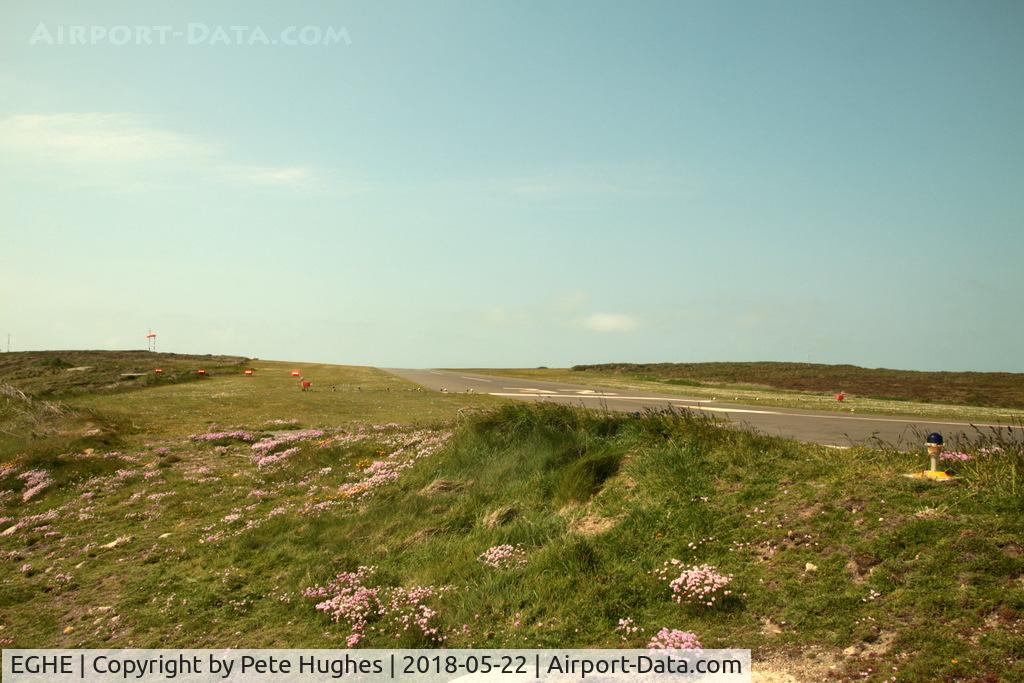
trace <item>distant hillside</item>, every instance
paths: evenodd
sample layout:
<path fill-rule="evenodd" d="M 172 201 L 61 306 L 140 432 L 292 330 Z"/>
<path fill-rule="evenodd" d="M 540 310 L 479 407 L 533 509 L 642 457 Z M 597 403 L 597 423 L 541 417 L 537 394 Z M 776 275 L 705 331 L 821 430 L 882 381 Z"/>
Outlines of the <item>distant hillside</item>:
<path fill-rule="evenodd" d="M 33 396 L 60 396 L 100 390 L 119 390 L 152 384 L 181 382 L 196 378 L 196 371 L 201 368 L 210 374 L 235 373 L 247 362 L 247 358 L 232 356 L 194 355 L 138 351 L 41 351 L 0 353 L 0 384 L 9 384 Z M 165 372 L 158 377 L 152 371 L 158 367 Z"/>
<path fill-rule="evenodd" d="M 1024 408 L 1024 374 L 1003 372 L 928 372 L 864 368 L 852 365 L 834 365 L 780 362 L 715 362 L 711 363 L 659 363 L 643 364 L 617 363 L 572 366 L 575 372 L 619 375 L 680 385 L 752 385 L 807 392 L 845 392 L 853 395 L 894 400 L 910 400 L 992 407 Z"/>

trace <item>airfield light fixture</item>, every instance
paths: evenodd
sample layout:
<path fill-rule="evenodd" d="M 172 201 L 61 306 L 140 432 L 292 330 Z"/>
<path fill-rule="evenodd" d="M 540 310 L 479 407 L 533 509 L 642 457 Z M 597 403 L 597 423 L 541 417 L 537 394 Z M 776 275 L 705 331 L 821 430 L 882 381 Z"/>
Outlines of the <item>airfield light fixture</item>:
<path fill-rule="evenodd" d="M 905 475 L 910 478 L 921 479 L 938 482 L 946 482 L 955 480 L 958 478 L 938 469 L 938 459 L 943 449 L 944 443 L 944 439 L 940 432 L 931 432 L 926 436 L 925 445 L 930 457 L 930 468 L 926 470 Z"/>

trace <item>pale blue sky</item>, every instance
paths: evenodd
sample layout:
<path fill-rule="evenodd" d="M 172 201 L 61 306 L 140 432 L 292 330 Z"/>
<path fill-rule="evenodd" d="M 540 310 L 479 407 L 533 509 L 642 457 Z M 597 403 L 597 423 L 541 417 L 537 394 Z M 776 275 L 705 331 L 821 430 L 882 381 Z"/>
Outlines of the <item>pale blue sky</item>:
<path fill-rule="evenodd" d="M 1017 2 L 289 2 L 42 2 L 0 5 L 0 335 L 12 333 L 12 348 L 141 348 L 149 326 L 158 332 L 161 350 L 394 366 L 528 366 L 610 361 L 793 360 L 926 369 L 1024 370 L 1024 270 L 1024 4 Z M 272 40 L 289 26 L 344 27 L 350 40 L 331 45 L 190 44 L 186 37 L 163 45 L 29 44 L 42 23 L 54 38 L 60 26 L 170 26 L 187 34 L 188 24 L 260 28 Z"/>

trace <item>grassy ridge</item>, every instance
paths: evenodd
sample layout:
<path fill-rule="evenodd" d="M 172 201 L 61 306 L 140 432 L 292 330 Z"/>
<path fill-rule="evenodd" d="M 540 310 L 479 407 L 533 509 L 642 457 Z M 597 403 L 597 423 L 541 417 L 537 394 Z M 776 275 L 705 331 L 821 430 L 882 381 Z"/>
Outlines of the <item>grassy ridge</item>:
<path fill-rule="evenodd" d="M 119 452 L 52 454 L 53 463 L 35 459 L 34 468 L 53 470 L 60 459 L 93 469 L 68 476 L 26 502 L 15 487 L 2 498 L 3 527 L 0 548 L 8 569 L 0 585 L 0 636 L 13 646 L 344 646 L 352 624 L 332 621 L 301 593 L 365 564 L 378 567 L 366 585 L 380 592 L 431 586 L 432 621 L 451 646 L 642 646 L 661 627 L 693 631 L 705 646 L 753 647 L 756 660 L 813 650 L 821 667 L 804 680 L 823 680 L 833 664 L 841 679 L 884 680 L 897 666 L 899 681 L 948 680 L 971 675 L 1011 681 L 1024 675 L 1024 558 L 1019 448 L 958 465 L 966 480 L 942 489 L 898 476 L 922 465 L 924 456 L 859 449 L 844 452 L 725 429 L 687 415 L 653 414 L 638 419 L 543 405 L 511 405 L 452 424 L 459 402 L 484 399 L 399 391 L 401 381 L 367 369 L 333 369 L 359 385 L 305 396 L 272 383 L 288 366 L 268 364 L 258 372 L 266 386 L 233 377 L 136 393 L 183 421 L 144 413 Z M 669 559 L 712 564 L 733 577 L 734 596 L 713 609 L 677 604 L 655 571 Z M 327 428 L 325 433 L 280 446 L 299 450 L 269 467 L 254 464 L 250 443 L 231 436 L 205 443 L 186 439 L 206 410 L 218 429 L 249 430 L 252 439 L 308 427 Z M 396 636 L 387 614 L 379 614 L 359 645 L 418 645 L 438 642 L 414 629 Z M 525 566 L 494 570 L 477 559 L 486 549 L 504 544 L 522 548 Z M 369 427 L 352 420 L 361 411 L 383 420 L 390 400 L 420 425 Z M 109 413 L 127 415 L 132 393 L 97 398 Z M 15 457 L 2 481 L 16 480 L 26 464 Z M 625 635 L 616 628 L 625 617 L 643 630 Z M 401 465 L 392 479 L 379 474 Z"/>
<path fill-rule="evenodd" d="M 369 367 L 266 361 L 253 361 L 255 373 L 252 377 L 243 376 L 240 371 L 192 382 L 153 387 L 140 392 L 101 393 L 69 398 L 65 402 L 72 407 L 91 410 L 132 422 L 141 436 L 152 438 L 193 433 L 201 430 L 260 425 L 274 419 L 299 420 L 304 424 L 316 426 L 338 426 L 354 422 L 400 422 L 404 424 L 449 420 L 476 407 L 496 405 L 500 401 L 488 396 L 432 393 L 388 373 Z M 289 375 L 294 368 L 312 383 L 312 392 L 299 392 L 298 379 Z"/>
<path fill-rule="evenodd" d="M 1024 374 L 1001 372 L 924 372 L 878 368 L 872 369 L 849 365 L 833 365 L 779 362 L 758 362 L 740 363 L 718 362 L 714 363 L 658 363 L 644 364 L 616 363 L 573 366 L 572 371 L 584 374 L 600 374 L 623 375 L 643 380 L 653 380 L 685 386 L 726 386 L 731 385 L 768 387 L 785 390 L 831 393 L 841 391 L 855 395 L 887 400 L 902 400 L 1006 408 L 1024 408 Z"/>
<path fill-rule="evenodd" d="M 255 376 L 245 377 L 239 367 L 229 364 L 203 379 L 191 373 L 181 382 L 173 376 L 135 391 L 99 389 L 91 393 L 84 388 L 55 400 L 33 397 L 12 386 L 0 384 L 0 464 L 19 458 L 26 462 L 52 454 L 80 453 L 88 449 L 112 451 L 124 448 L 138 448 L 149 442 L 179 439 L 195 432 L 266 424 L 274 419 L 337 426 L 354 422 L 397 421 L 404 424 L 448 420 L 471 409 L 498 403 L 489 397 L 444 395 L 428 392 L 387 373 L 372 368 L 265 361 L 255 361 L 245 366 L 255 368 Z M 55 387 L 46 368 L 30 383 L 43 388 L 43 395 L 52 395 Z M 300 392 L 297 380 L 289 375 L 294 368 L 314 383 L 312 392 Z M 125 367 L 119 354 L 109 361 L 121 368 Z M 180 362 L 195 362 L 190 356 Z"/>
<path fill-rule="evenodd" d="M 211 375 L 240 372 L 247 359 L 234 356 L 173 354 L 143 351 L 33 351 L 0 354 L 0 384 L 8 384 L 35 396 L 46 397 L 62 396 L 163 385 L 198 380 L 197 370 L 203 368 Z M 157 366 L 165 371 L 161 376 L 152 372 Z"/>

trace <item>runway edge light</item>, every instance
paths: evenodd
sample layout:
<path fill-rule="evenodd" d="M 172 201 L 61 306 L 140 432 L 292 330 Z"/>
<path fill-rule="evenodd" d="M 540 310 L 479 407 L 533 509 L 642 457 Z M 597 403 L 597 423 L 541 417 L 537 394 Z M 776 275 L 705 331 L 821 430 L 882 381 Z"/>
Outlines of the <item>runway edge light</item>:
<path fill-rule="evenodd" d="M 931 432 L 926 436 L 925 446 L 930 457 L 930 468 L 922 471 L 905 474 L 904 476 L 909 478 L 935 482 L 949 482 L 957 480 L 958 478 L 938 469 L 938 459 L 943 449 L 944 444 L 944 440 L 940 432 Z"/>

